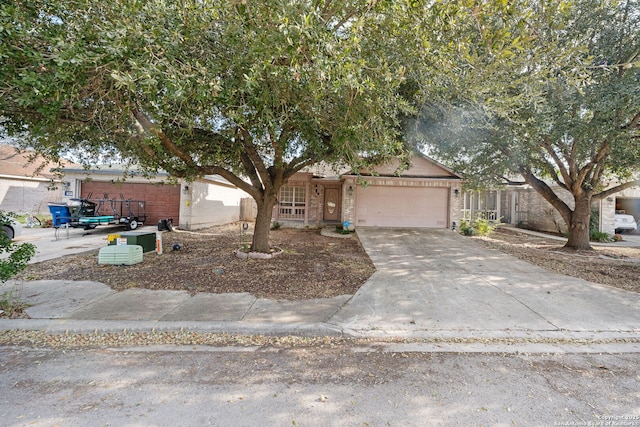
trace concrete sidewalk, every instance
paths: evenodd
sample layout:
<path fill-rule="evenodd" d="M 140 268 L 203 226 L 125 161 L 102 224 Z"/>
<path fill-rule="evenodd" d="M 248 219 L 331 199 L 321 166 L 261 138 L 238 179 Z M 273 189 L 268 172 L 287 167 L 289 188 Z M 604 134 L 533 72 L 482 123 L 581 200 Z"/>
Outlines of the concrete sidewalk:
<path fill-rule="evenodd" d="M 640 351 L 640 295 L 552 273 L 504 254 L 484 248 L 474 242 L 448 230 L 380 229 L 358 229 L 358 236 L 378 269 L 355 295 L 308 301 L 278 301 L 256 298 L 248 294 L 191 294 L 181 291 L 156 291 L 133 289 L 117 292 L 98 282 L 38 281 L 2 285 L 0 294 L 14 286 L 21 299 L 32 306 L 27 309 L 30 320 L 0 320 L 0 330 L 17 329 L 42 329 L 54 332 L 74 331 L 179 330 L 257 334 L 278 334 L 327 335 L 357 337 L 429 339 L 437 347 L 446 349 L 450 343 L 478 340 L 498 340 L 506 351 L 515 349 L 503 343 L 513 339 L 531 342 L 537 351 L 566 351 L 569 340 L 584 340 L 598 344 L 587 346 L 589 351 Z"/>

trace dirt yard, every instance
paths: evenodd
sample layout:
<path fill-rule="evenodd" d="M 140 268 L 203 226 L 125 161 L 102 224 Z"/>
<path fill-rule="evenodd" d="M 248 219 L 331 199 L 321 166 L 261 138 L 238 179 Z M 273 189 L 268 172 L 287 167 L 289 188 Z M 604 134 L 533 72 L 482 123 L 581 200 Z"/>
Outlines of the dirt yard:
<path fill-rule="evenodd" d="M 354 293 L 374 273 L 374 268 L 355 235 L 347 239 L 322 236 L 318 230 L 281 229 L 271 231 L 272 245 L 282 248 L 284 253 L 270 260 L 239 259 L 233 252 L 250 242 L 250 234 L 242 238 L 239 223 L 226 226 L 214 227 L 197 233 L 178 231 L 164 234 L 164 255 L 146 254 L 143 263 L 133 266 L 97 265 L 97 251 L 64 257 L 53 263 L 48 262 L 31 265 L 20 277 L 32 280 L 45 279 L 88 280 L 102 282 L 117 290 L 135 287 L 153 289 L 186 290 L 193 293 L 200 292 L 224 293 L 229 292 L 247 292 L 259 297 L 288 300 L 322 298 Z M 552 271 L 640 293 L 640 248 L 610 247 L 596 247 L 594 251 L 567 251 L 562 248 L 562 242 L 533 236 L 507 229 L 500 229 L 490 237 L 472 237 L 479 244 L 502 251 Z M 182 247 L 178 250 L 172 250 L 174 243 Z"/>
<path fill-rule="evenodd" d="M 564 249 L 562 241 L 530 235 L 519 231 L 507 228 L 498 228 L 496 232 L 487 237 L 473 237 L 473 239 L 486 246 L 512 255 L 520 259 L 542 267 L 550 271 L 587 280 L 593 282 L 611 286 L 635 292 L 640 292 L 640 248 L 624 247 L 621 242 L 606 246 L 592 245 L 594 250 L 590 251 L 577 251 Z"/>
<path fill-rule="evenodd" d="M 193 293 L 200 292 L 222 293 L 235 292 L 246 292 L 258 297 L 289 300 L 323 298 L 355 293 L 374 271 L 374 267 L 354 234 L 350 238 L 326 237 L 321 235 L 319 230 L 280 229 L 271 231 L 271 244 L 282 249 L 283 253 L 269 260 L 240 259 L 233 252 L 251 243 L 251 234 L 242 237 L 240 224 L 230 224 L 196 232 L 177 231 L 164 233 L 162 256 L 151 253 L 145 254 L 143 263 L 132 266 L 97 265 L 97 250 L 78 255 L 66 256 L 53 262 L 47 262 L 30 265 L 22 277 L 30 279 L 58 279 L 99 281 L 117 290 L 135 287 L 149 289 L 186 290 Z M 171 249 L 176 244 L 181 245 L 179 250 Z"/>

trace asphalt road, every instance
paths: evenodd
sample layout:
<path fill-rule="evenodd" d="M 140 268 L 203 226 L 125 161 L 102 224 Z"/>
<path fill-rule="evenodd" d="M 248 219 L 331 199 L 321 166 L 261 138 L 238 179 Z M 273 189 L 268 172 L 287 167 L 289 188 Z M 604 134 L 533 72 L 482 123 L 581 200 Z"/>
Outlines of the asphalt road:
<path fill-rule="evenodd" d="M 399 353 L 371 347 L 328 347 L 282 349 L 249 347 L 167 347 L 71 350 L 4 347 L 0 353 L 0 419 L 4 426 L 278 426 L 640 426 L 639 354 L 563 354 Z"/>

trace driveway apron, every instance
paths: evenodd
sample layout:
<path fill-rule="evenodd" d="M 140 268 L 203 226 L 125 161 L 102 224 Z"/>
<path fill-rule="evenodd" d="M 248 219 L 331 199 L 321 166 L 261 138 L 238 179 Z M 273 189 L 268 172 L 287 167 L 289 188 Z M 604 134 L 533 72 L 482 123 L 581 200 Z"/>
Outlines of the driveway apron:
<path fill-rule="evenodd" d="M 560 331 L 637 332 L 640 327 L 640 298 L 638 294 L 553 273 L 497 251 L 488 249 L 471 239 L 447 230 L 359 228 L 357 233 L 363 246 L 373 261 L 377 270 L 361 288 L 328 322 L 346 330 L 360 334 L 369 332 L 376 335 L 393 335 L 424 331 Z"/>

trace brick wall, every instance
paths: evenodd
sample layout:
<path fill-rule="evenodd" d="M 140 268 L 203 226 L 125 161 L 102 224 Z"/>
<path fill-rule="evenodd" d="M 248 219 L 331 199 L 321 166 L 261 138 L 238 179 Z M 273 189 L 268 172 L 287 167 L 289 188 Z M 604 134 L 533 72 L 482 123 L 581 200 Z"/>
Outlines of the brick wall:
<path fill-rule="evenodd" d="M 91 181 L 82 181 L 81 188 L 81 194 L 84 199 L 92 193 L 91 200 L 102 199 L 105 192 L 109 199 L 121 199 L 120 195 L 124 196 L 124 199 L 138 200 L 142 200 L 146 202 L 146 208 L 147 218 L 145 222 L 146 225 L 155 225 L 161 219 L 172 218 L 174 224 L 179 224 L 180 192 L 180 185 L 174 184 L 130 183 L 122 183 Z"/>

